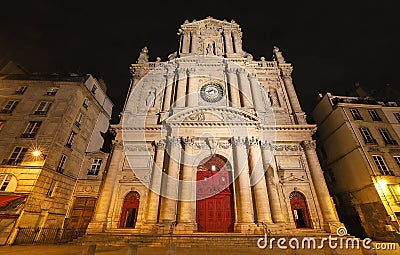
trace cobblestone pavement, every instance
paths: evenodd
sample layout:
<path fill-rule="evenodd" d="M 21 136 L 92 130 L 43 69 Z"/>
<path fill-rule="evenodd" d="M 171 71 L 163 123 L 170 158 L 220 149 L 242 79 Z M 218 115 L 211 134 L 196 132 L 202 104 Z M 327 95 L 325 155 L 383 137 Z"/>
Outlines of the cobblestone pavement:
<path fill-rule="evenodd" d="M 0 246 L 0 255 L 82 255 L 83 246 L 71 245 L 29 245 L 27 246 Z M 178 247 L 176 250 L 176 255 L 184 255 L 188 254 L 193 255 L 270 255 L 278 255 L 291 254 L 286 251 L 277 249 L 271 250 L 268 249 L 262 250 L 256 247 L 252 248 L 210 248 L 205 247 L 193 248 L 186 248 Z M 127 255 L 128 247 L 104 246 L 97 246 L 95 255 Z M 168 247 L 151 248 L 149 247 L 140 247 L 137 251 L 137 255 L 170 255 Z M 324 250 L 299 250 L 297 255 L 324 255 Z M 397 244 L 396 250 L 377 251 L 377 255 L 396 255 L 400 254 L 400 248 Z M 361 250 L 338 250 L 338 255 L 362 255 Z"/>

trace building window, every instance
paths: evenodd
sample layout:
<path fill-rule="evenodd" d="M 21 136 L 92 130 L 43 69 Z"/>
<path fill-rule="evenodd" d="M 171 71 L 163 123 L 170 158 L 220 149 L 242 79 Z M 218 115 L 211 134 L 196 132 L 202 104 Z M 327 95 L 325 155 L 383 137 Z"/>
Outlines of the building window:
<path fill-rule="evenodd" d="M 388 169 L 382 157 L 383 156 L 377 155 L 372 155 L 372 157 L 377 167 L 383 176 L 384 175 L 394 175 L 392 171 Z"/>
<path fill-rule="evenodd" d="M 0 120 L 0 131 L 1 131 L 5 124 L 5 121 L 4 120 Z"/>
<path fill-rule="evenodd" d="M 95 85 L 94 84 L 91 90 L 91 92 L 94 96 L 95 94 L 97 89 Z"/>
<path fill-rule="evenodd" d="M 48 89 L 46 94 L 49 96 L 55 96 L 59 89 L 58 87 L 52 87 Z"/>
<path fill-rule="evenodd" d="M 24 94 L 25 90 L 26 92 L 27 86 L 22 86 L 18 88 L 15 92 L 17 94 Z"/>
<path fill-rule="evenodd" d="M 363 120 L 363 119 L 358 110 L 359 109 L 351 108 L 350 107 L 350 112 L 352 115 L 354 120 Z"/>
<path fill-rule="evenodd" d="M 66 155 L 62 155 L 56 170 L 59 173 L 63 173 L 64 171 L 64 167 L 67 157 Z"/>
<path fill-rule="evenodd" d="M 42 122 L 40 121 L 30 121 L 21 137 L 28 138 L 34 138 L 38 130 L 41 125 Z"/>
<path fill-rule="evenodd" d="M 9 100 L 5 106 L 4 106 L 0 112 L 1 113 L 12 113 L 14 109 L 15 109 L 19 102 L 15 100 Z"/>
<path fill-rule="evenodd" d="M 383 128 L 379 128 L 378 130 L 382 137 L 385 142 L 385 144 L 397 145 L 398 144 L 397 141 L 392 138 L 388 130 Z"/>
<path fill-rule="evenodd" d="M 364 127 L 360 127 L 359 130 L 362 136 L 365 143 L 366 144 L 375 144 L 377 143 L 375 139 L 373 137 L 368 128 Z"/>
<path fill-rule="evenodd" d="M 396 184 L 394 185 L 388 185 L 388 187 L 393 198 L 396 203 L 400 203 L 400 184 Z"/>
<path fill-rule="evenodd" d="M 79 112 L 75 121 L 74 125 L 79 128 L 81 125 L 82 120 L 83 118 L 83 114 L 80 112 Z"/>
<path fill-rule="evenodd" d="M 377 110 L 368 110 L 368 112 L 370 115 L 372 120 L 375 121 L 382 121 L 382 120 L 376 111 Z"/>
<path fill-rule="evenodd" d="M 53 180 L 52 181 L 46 194 L 48 197 L 52 197 L 54 194 L 55 189 L 57 185 L 57 182 Z"/>
<path fill-rule="evenodd" d="M 24 158 L 27 151 L 27 148 L 21 147 L 15 147 L 13 151 L 8 159 L 3 160 L 3 164 L 10 165 L 17 165 L 21 164 Z"/>
<path fill-rule="evenodd" d="M 72 146 L 72 144 L 76 134 L 74 131 L 71 131 L 71 132 L 66 143 L 66 146 L 69 148 L 73 147 Z"/>
<path fill-rule="evenodd" d="M 46 115 L 49 110 L 49 109 L 52 104 L 52 102 L 46 101 L 41 101 L 34 114 L 37 115 Z"/>
<path fill-rule="evenodd" d="M 101 165 L 102 161 L 102 159 L 93 159 L 93 162 L 88 172 L 88 175 L 98 175 Z"/>
<path fill-rule="evenodd" d="M 394 159 L 397 165 L 400 167 L 400 156 L 394 156 Z"/>
<path fill-rule="evenodd" d="M 0 175 L 0 191 L 5 191 L 7 188 L 12 178 L 12 175 L 8 174 L 3 174 L 5 175 Z"/>
<path fill-rule="evenodd" d="M 83 105 L 82 106 L 87 109 L 89 104 L 89 101 L 86 97 L 83 102 Z"/>
<path fill-rule="evenodd" d="M 400 112 L 394 112 L 393 114 L 398 122 L 400 123 Z"/>

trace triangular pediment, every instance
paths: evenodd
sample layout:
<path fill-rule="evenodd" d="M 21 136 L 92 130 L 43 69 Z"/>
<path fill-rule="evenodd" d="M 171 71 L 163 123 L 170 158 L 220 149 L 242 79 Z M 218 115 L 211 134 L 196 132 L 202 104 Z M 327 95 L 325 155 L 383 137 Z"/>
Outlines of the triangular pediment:
<path fill-rule="evenodd" d="M 168 124 L 191 125 L 221 125 L 219 126 L 228 125 L 257 125 L 261 123 L 261 121 L 258 117 L 253 114 L 246 111 L 239 110 L 235 108 L 229 107 L 202 107 L 200 108 L 190 109 L 179 112 L 171 116 L 164 121 Z"/>
<path fill-rule="evenodd" d="M 212 17 L 207 17 L 207 18 L 200 20 L 194 20 L 191 22 L 190 23 L 187 19 L 183 24 L 183 26 L 203 26 L 207 24 L 207 25 L 222 26 L 240 26 L 233 20 L 229 21 L 231 22 L 224 20 L 219 20 Z"/>

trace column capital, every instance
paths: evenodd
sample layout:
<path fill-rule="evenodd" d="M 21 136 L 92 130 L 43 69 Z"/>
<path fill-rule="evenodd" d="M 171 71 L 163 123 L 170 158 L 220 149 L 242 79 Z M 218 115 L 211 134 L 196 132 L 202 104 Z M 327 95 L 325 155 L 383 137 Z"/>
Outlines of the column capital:
<path fill-rule="evenodd" d="M 254 137 L 248 138 L 246 139 L 247 145 L 250 146 L 258 146 L 260 144 L 259 141 L 260 143 L 259 139 L 253 136 Z"/>
<path fill-rule="evenodd" d="M 123 149 L 124 145 L 123 147 L 123 141 L 116 140 L 112 142 L 112 147 L 115 149 Z"/>
<path fill-rule="evenodd" d="M 164 150 L 166 147 L 166 140 L 164 139 L 160 139 L 162 140 L 156 141 L 154 146 L 155 150 Z"/>
<path fill-rule="evenodd" d="M 193 147 L 195 143 L 194 142 L 194 138 L 192 137 L 183 137 L 182 139 L 182 143 L 183 143 L 185 147 L 189 147 L 187 146 Z"/>
<path fill-rule="evenodd" d="M 242 137 L 232 137 L 231 140 L 232 145 L 236 147 L 245 147 L 246 145 L 246 139 Z"/>
<path fill-rule="evenodd" d="M 230 74 L 236 74 L 237 73 L 237 69 L 235 68 L 227 68 L 227 72 Z"/>
<path fill-rule="evenodd" d="M 185 70 L 187 71 L 186 72 L 187 76 L 191 76 L 189 75 L 196 73 L 196 69 L 194 68 L 189 68 Z"/>
<path fill-rule="evenodd" d="M 169 137 L 171 138 L 167 138 L 167 143 L 172 147 L 180 147 L 181 145 L 181 139 L 178 137 Z"/>
<path fill-rule="evenodd" d="M 271 149 L 271 147 L 270 143 L 269 143 L 266 141 L 260 141 L 260 145 L 261 149 L 266 150 Z"/>
<path fill-rule="evenodd" d="M 314 140 L 306 140 L 308 141 L 303 141 L 302 140 L 301 145 L 304 149 L 305 150 L 315 150 L 316 148 L 316 141 Z"/>

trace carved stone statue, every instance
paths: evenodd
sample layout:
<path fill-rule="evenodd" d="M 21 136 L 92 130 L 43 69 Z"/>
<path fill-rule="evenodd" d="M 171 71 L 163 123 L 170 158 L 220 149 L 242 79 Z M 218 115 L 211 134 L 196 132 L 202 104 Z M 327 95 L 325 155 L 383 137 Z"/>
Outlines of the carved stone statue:
<path fill-rule="evenodd" d="M 177 51 L 174 52 L 168 55 L 168 59 L 171 60 L 175 59 L 177 56 Z"/>
<path fill-rule="evenodd" d="M 149 107 L 153 107 L 154 105 L 155 100 L 156 96 L 156 94 L 155 89 L 151 89 L 148 93 L 147 97 L 146 98 L 146 106 Z"/>
<path fill-rule="evenodd" d="M 284 57 L 283 57 L 282 53 L 278 47 L 274 46 L 273 52 L 274 54 L 275 60 L 279 63 L 285 63 Z"/>
<path fill-rule="evenodd" d="M 207 46 L 206 51 L 206 55 L 214 55 L 214 47 L 212 43 L 209 43 Z"/>
<path fill-rule="evenodd" d="M 139 55 L 139 57 L 137 63 L 141 64 L 142 63 L 147 63 L 148 61 L 149 56 L 148 54 L 148 50 L 146 46 L 141 50 L 141 51 Z"/>

